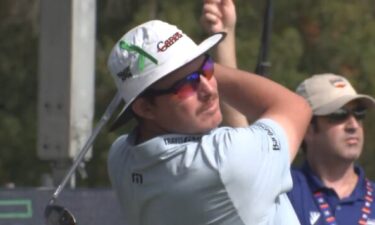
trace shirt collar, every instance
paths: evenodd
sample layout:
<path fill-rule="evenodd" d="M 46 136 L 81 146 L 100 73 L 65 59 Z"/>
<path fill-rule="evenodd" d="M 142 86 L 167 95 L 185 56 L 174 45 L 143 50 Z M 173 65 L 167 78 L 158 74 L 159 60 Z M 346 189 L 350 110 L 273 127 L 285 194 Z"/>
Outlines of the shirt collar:
<path fill-rule="evenodd" d="M 305 161 L 302 166 L 302 170 L 306 177 L 312 192 L 321 191 L 325 192 L 326 193 L 331 191 L 334 192 L 334 190 L 325 186 L 318 176 L 313 172 L 307 161 Z M 365 179 L 366 179 L 364 171 L 360 166 L 356 165 L 354 169 L 359 178 L 356 186 L 354 190 L 348 198 L 345 199 L 349 200 L 360 199 L 364 199 L 366 191 L 367 192 Z"/>

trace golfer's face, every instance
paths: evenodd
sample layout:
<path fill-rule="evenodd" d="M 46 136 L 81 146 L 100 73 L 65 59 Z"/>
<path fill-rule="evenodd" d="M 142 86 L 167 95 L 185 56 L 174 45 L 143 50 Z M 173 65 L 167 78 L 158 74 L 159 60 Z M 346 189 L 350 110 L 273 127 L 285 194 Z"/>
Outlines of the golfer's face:
<path fill-rule="evenodd" d="M 156 96 L 152 109 L 155 123 L 161 128 L 169 132 L 193 134 L 206 132 L 218 126 L 222 120 L 222 116 L 220 110 L 216 79 L 213 75 L 213 69 L 214 65 L 212 60 L 207 56 L 200 56 L 200 57 L 183 67 L 177 70 L 155 84 L 152 88 L 157 91 L 162 90 L 160 95 Z"/>

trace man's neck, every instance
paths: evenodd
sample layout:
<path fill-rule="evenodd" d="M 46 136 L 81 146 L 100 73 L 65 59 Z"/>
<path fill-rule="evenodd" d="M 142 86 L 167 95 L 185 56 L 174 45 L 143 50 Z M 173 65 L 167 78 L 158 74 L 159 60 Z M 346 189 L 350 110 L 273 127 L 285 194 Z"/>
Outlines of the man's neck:
<path fill-rule="evenodd" d="M 163 135 L 168 133 L 167 131 L 162 129 L 162 128 L 155 126 L 150 126 L 147 124 L 141 124 L 143 125 L 139 125 L 137 129 L 137 133 L 136 144 L 138 144 L 144 142 L 157 136 Z"/>
<path fill-rule="evenodd" d="M 358 181 L 358 176 L 355 172 L 354 167 L 354 163 L 342 163 L 344 164 L 332 163 L 327 164 L 321 163 L 312 163 L 310 165 L 312 169 L 321 180 L 324 184 L 326 186 L 335 190 L 340 199 L 350 196 L 354 190 Z"/>

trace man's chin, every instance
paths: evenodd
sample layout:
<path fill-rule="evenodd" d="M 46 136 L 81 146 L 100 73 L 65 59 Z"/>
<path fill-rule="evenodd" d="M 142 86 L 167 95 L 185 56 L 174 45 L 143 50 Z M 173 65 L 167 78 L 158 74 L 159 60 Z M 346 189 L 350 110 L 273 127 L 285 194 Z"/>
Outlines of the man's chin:
<path fill-rule="evenodd" d="M 348 160 L 346 161 L 352 162 L 358 160 L 361 154 L 361 152 L 359 149 L 358 151 L 350 152 L 348 152 L 345 156 L 345 158 Z"/>
<path fill-rule="evenodd" d="M 222 120 L 221 117 L 216 119 L 211 119 L 211 121 L 205 121 L 206 126 L 205 126 L 202 128 L 206 130 L 206 132 L 208 132 L 213 129 L 217 128 L 220 124 Z"/>

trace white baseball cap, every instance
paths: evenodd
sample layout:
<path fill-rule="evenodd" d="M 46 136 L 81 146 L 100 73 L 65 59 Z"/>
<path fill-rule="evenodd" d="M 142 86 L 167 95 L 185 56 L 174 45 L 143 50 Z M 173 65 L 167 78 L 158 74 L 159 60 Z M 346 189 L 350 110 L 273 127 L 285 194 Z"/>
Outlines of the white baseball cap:
<path fill-rule="evenodd" d="M 221 33 L 214 34 L 198 45 L 178 27 L 159 20 L 153 20 L 142 24 L 132 29 L 128 32 L 116 43 L 111 52 L 108 61 L 108 67 L 115 81 L 117 87 L 125 103 L 124 107 L 116 119 L 111 128 L 113 130 L 126 123 L 133 117 L 129 106 L 140 94 L 157 81 L 192 61 L 209 50 L 217 44 L 224 38 L 225 34 Z"/>
<path fill-rule="evenodd" d="M 375 107 L 375 100 L 371 96 L 362 94 L 358 94 L 346 78 L 335 74 L 327 73 L 325 74 L 320 74 L 314 75 L 309 78 L 305 80 L 297 87 L 296 92 L 307 100 L 311 107 L 314 115 L 321 116 L 330 114 L 339 109 L 349 102 L 355 100 L 360 100 L 365 107 L 370 108 Z"/>

